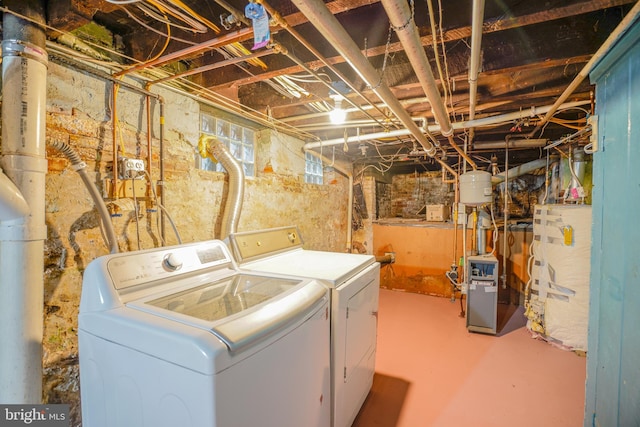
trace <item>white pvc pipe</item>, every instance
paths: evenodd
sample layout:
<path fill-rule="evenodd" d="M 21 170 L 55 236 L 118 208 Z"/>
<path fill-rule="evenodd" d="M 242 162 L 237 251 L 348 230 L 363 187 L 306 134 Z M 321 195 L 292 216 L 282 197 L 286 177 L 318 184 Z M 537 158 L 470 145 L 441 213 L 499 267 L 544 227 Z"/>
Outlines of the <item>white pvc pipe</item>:
<path fill-rule="evenodd" d="M 473 0 L 472 24 L 471 53 L 468 78 L 470 95 L 469 106 L 469 120 L 475 120 L 475 111 L 477 100 L 477 81 L 480 69 L 481 55 L 481 45 L 484 15 L 485 0 Z M 469 141 L 473 143 L 474 129 L 470 128 L 469 136 Z"/>
<path fill-rule="evenodd" d="M 0 334 L 2 341 L 0 348 L 0 402 L 7 404 L 40 403 L 42 398 L 42 367 L 44 242 L 46 238 L 45 211 L 45 176 L 47 169 L 45 142 L 47 55 L 45 49 L 35 44 L 10 39 L 12 34 L 30 34 L 30 25 L 5 12 L 4 17 L 2 51 L 2 168 L 24 197 L 29 209 L 29 214 L 23 218 L 0 222 Z M 41 37 L 36 36 L 44 47 L 44 32 Z"/>
<path fill-rule="evenodd" d="M 28 204 L 14 183 L 0 170 L 0 221 L 8 221 L 26 217 L 30 212 Z"/>
<path fill-rule="evenodd" d="M 454 130 L 465 129 L 472 127 L 478 127 L 498 124 L 527 117 L 535 117 L 548 111 L 554 106 L 551 105 L 540 107 L 533 107 L 527 110 L 521 110 L 514 112 L 477 119 L 472 121 L 456 122 L 451 125 Z M 303 146 L 305 150 L 336 145 L 341 145 L 347 143 L 366 141 L 390 137 L 396 137 L 407 136 L 412 133 L 406 129 L 400 129 L 388 132 L 379 132 L 367 134 L 360 134 L 343 138 L 339 138 L 323 141 L 307 143 Z M 589 104 L 589 100 L 566 103 L 561 105 L 560 109 L 571 108 L 584 105 Z M 440 131 L 440 125 L 431 125 L 427 128 L 429 132 L 436 133 Z"/>
<path fill-rule="evenodd" d="M 493 185 L 503 182 L 506 179 L 510 180 L 516 178 L 520 176 L 534 171 L 538 169 L 546 167 L 546 159 L 539 159 L 517 166 L 505 172 L 495 175 L 491 177 L 491 181 Z"/>

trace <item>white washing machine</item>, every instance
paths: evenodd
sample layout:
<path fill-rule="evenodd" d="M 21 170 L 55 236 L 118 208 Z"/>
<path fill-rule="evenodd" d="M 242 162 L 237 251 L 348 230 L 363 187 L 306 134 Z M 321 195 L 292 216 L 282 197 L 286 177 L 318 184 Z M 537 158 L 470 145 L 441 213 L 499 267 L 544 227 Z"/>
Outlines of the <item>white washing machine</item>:
<path fill-rule="evenodd" d="M 256 231 L 230 234 L 230 244 L 237 261 L 242 269 L 267 274 L 282 274 L 308 277 L 321 281 L 331 289 L 331 377 L 332 427 L 351 427 L 372 386 L 375 367 L 380 271 L 380 265 L 373 256 L 367 255 L 306 250 L 302 248 L 303 242 L 297 227 L 292 226 Z"/>
<path fill-rule="evenodd" d="M 81 398 L 83 424 L 89 427 L 256 427 L 328 427 L 330 423 L 330 336 L 329 293 L 325 285 L 313 280 L 239 271 L 226 246 L 219 240 L 172 247 L 104 256 L 91 262 L 85 270 L 79 317 L 79 343 Z"/>

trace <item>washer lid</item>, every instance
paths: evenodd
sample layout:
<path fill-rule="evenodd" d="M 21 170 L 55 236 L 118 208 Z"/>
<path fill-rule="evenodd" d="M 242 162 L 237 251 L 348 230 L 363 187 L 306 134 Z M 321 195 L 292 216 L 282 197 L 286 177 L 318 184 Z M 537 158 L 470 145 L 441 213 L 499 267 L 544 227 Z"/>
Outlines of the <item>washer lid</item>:
<path fill-rule="evenodd" d="M 160 297 L 154 297 L 132 303 L 129 306 L 187 324 L 208 329 L 227 345 L 231 351 L 236 351 L 247 345 L 258 341 L 284 328 L 310 311 L 315 311 L 316 305 L 322 304 L 327 291 L 321 284 L 313 281 L 244 274 L 237 274 L 222 279 Z"/>

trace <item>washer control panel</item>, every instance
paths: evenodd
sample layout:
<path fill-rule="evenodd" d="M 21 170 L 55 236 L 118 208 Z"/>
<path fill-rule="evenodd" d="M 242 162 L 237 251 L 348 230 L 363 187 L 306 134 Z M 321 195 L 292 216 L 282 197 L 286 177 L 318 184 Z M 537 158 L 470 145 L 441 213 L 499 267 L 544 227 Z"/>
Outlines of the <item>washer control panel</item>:
<path fill-rule="evenodd" d="M 224 244 L 219 240 L 200 243 L 141 251 L 133 253 L 125 253 L 111 257 L 106 264 L 107 271 L 116 289 L 121 290 L 148 282 L 154 281 L 211 267 L 232 265 L 232 259 Z"/>

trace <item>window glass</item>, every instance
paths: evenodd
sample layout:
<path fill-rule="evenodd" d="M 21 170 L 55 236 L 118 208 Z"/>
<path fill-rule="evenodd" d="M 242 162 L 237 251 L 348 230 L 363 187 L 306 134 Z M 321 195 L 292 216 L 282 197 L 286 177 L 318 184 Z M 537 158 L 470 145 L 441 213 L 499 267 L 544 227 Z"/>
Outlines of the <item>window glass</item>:
<path fill-rule="evenodd" d="M 216 137 L 225 144 L 229 151 L 241 164 L 246 176 L 255 176 L 254 166 L 255 160 L 254 156 L 255 132 L 252 130 L 216 117 L 210 114 L 201 113 L 201 130 L 202 134 Z M 203 170 L 223 172 L 225 171 L 221 164 L 213 161 L 207 158 L 202 158 L 197 152 L 196 157 L 196 166 Z"/>
<path fill-rule="evenodd" d="M 305 167 L 305 182 L 315 184 L 323 184 L 323 172 L 322 161 L 318 158 L 306 152 L 305 157 L 306 162 Z"/>

